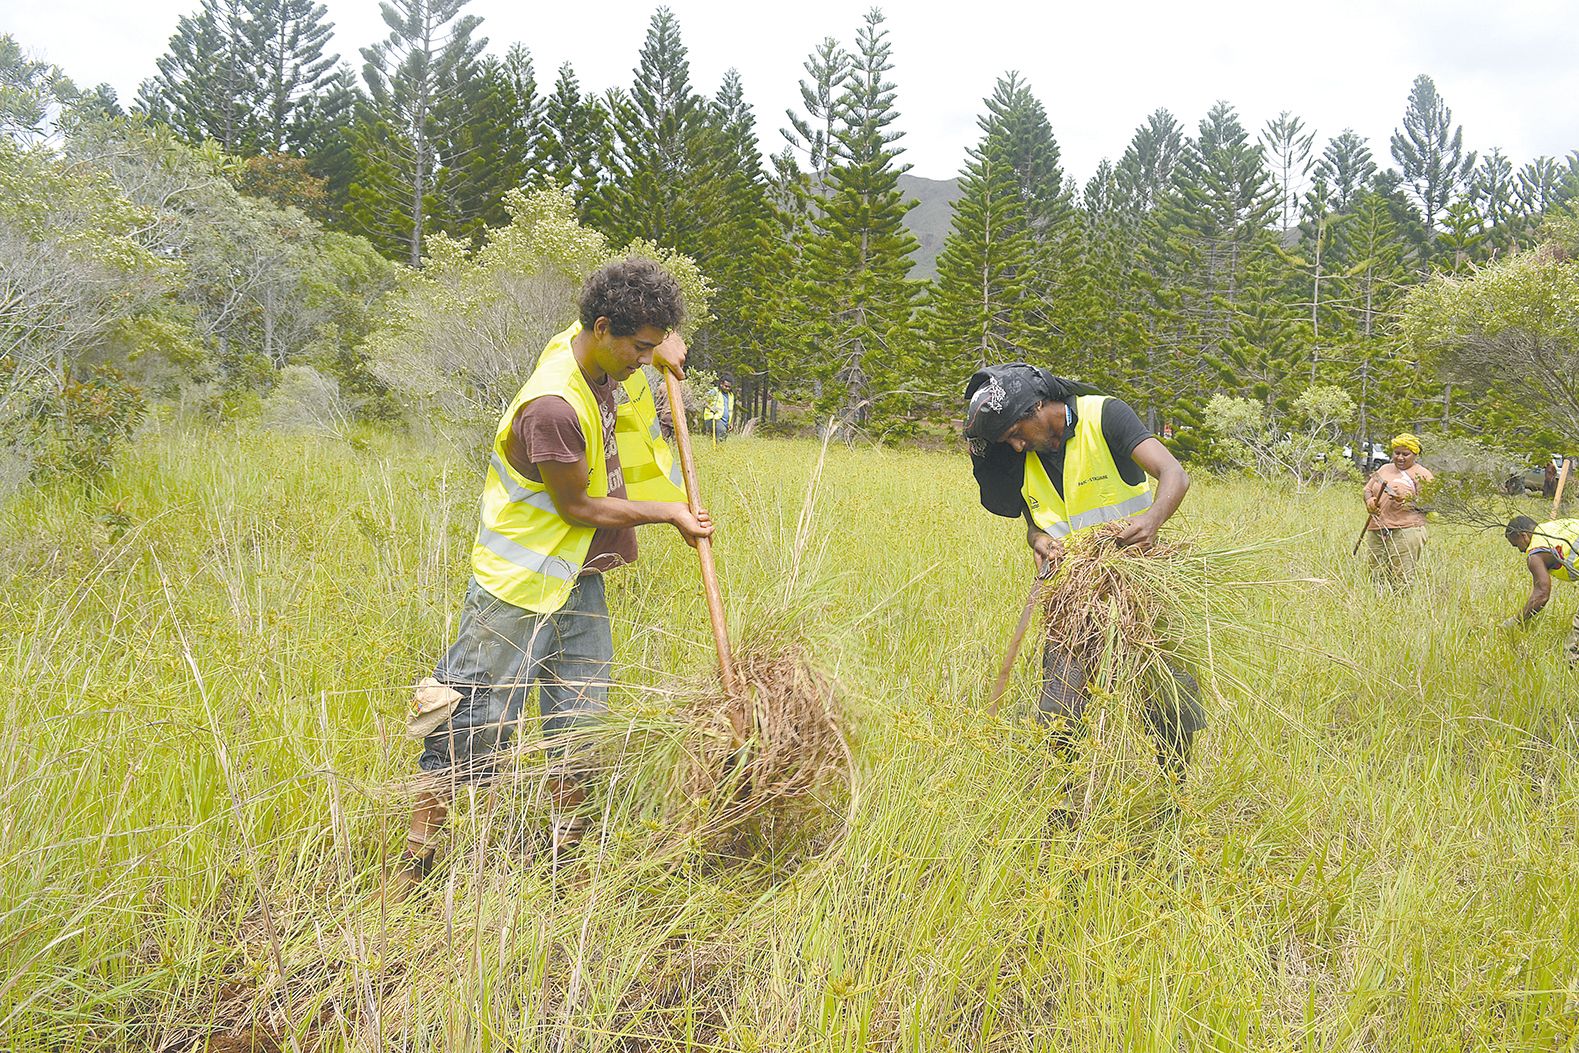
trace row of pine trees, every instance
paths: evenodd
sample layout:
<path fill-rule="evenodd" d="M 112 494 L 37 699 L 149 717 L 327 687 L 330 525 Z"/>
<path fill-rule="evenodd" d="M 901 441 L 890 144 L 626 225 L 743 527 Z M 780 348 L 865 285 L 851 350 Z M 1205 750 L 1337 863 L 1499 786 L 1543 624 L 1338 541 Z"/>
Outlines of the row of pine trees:
<path fill-rule="evenodd" d="M 1340 384 L 1360 405 L 1356 436 L 1398 426 L 1516 423 L 1518 393 L 1461 389 L 1401 344 L 1392 321 L 1404 292 L 1433 273 L 1462 271 L 1531 242 L 1542 216 L 1579 198 L 1579 153 L 1515 164 L 1498 149 L 1476 154 L 1429 76 L 1416 78 L 1385 158 L 1347 128 L 1318 146 L 1317 132 L 1286 111 L 1254 134 L 1224 101 L 1190 127 L 1162 108 L 1141 123 L 1118 161 L 1104 161 L 1082 186 L 1065 171 L 1048 113 L 1023 76 L 1004 74 L 985 101 L 935 280 L 914 280 L 901 174 L 906 173 L 891 43 L 880 10 L 869 11 L 848 42 L 826 37 L 807 57 L 799 107 L 787 113 L 780 152 L 765 156 L 741 75 L 732 69 L 710 97 L 693 85 L 679 23 L 667 8 L 654 13 L 630 87 L 586 93 L 568 62 L 545 93 L 523 44 L 492 55 L 465 0 L 386 0 L 387 38 L 362 49 L 360 73 L 329 51 L 332 26 L 314 0 L 206 0 L 183 19 L 134 105 L 194 142 L 208 139 L 247 159 L 246 189 L 305 209 L 331 226 L 368 237 L 386 256 L 420 268 L 426 239 L 437 232 L 475 241 L 506 220 L 502 197 L 511 187 L 565 186 L 588 224 L 620 244 L 640 237 L 692 255 L 717 289 L 710 319 L 694 337 L 700 361 L 736 374 L 757 413 L 775 396 L 804 397 L 853 425 L 895 435 L 954 411 L 964 378 L 982 363 L 1026 358 L 1103 385 L 1131 398 L 1157 426 L 1186 436 L 1212 393 L 1227 390 L 1262 401 L 1275 416 L 1314 383 Z"/>

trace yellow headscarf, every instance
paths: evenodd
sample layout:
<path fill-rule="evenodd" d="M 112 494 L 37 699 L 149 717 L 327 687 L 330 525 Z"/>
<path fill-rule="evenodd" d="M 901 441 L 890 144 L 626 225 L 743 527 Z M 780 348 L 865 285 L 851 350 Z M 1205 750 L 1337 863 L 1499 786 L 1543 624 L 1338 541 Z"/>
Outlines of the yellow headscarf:
<path fill-rule="evenodd" d="M 1391 446 L 1392 449 L 1405 448 L 1411 450 L 1417 457 L 1421 452 L 1421 443 L 1418 437 L 1411 433 L 1403 433 L 1393 438 Z"/>

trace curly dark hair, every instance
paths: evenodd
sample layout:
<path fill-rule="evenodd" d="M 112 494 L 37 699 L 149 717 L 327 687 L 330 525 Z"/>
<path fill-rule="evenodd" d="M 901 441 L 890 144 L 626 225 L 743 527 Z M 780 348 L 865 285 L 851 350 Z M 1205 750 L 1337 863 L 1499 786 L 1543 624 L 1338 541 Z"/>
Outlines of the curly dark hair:
<path fill-rule="evenodd" d="M 590 329 L 599 317 L 608 317 L 613 336 L 633 335 L 641 327 L 650 325 L 667 331 L 676 328 L 686 316 L 683 295 L 677 281 L 652 260 L 633 257 L 604 265 L 591 275 L 584 284 L 579 301 L 580 320 L 583 327 Z"/>

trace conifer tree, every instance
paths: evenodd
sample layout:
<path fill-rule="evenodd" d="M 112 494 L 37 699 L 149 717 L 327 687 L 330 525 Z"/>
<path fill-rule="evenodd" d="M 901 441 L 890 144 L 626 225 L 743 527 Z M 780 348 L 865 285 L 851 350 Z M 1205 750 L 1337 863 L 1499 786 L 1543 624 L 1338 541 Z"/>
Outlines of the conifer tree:
<path fill-rule="evenodd" d="M 338 55 L 324 53 L 332 33 L 324 5 L 313 0 L 203 0 L 198 12 L 181 16 L 166 52 L 157 61 L 158 74 L 141 85 L 139 105 L 144 112 L 168 125 L 193 144 L 211 138 L 228 152 L 247 155 L 263 152 L 306 152 L 316 103 L 333 79 Z"/>
<path fill-rule="evenodd" d="M 1330 140 L 1314 168 L 1316 176 L 1325 181 L 1330 192 L 1332 207 L 1339 211 L 1347 210 L 1358 192 L 1369 184 L 1376 172 L 1376 166 L 1367 142 L 1350 128 L 1345 130 Z"/>
<path fill-rule="evenodd" d="M 1326 295 L 1331 284 L 1331 245 L 1336 230 L 1347 218 L 1345 214 L 1335 210 L 1335 200 L 1324 176 L 1318 172 L 1302 203 L 1298 243 L 1290 252 L 1275 244 L 1274 249 L 1285 263 L 1299 273 L 1299 280 L 1308 291 L 1309 301 L 1305 334 L 1312 345 L 1312 367 L 1321 354 L 1324 319 L 1333 314 Z M 1292 286 L 1287 292 L 1291 298 L 1297 293 Z"/>
<path fill-rule="evenodd" d="M 983 137 L 970 151 L 948 239 L 940 256 L 925 323 L 933 371 L 946 392 L 957 389 L 971 370 L 990 362 L 1046 358 L 1052 330 L 1048 322 L 1050 281 L 1063 270 L 1058 265 L 1071 215 L 1056 146 L 1043 107 L 1015 72 L 999 79 L 977 122 Z"/>
<path fill-rule="evenodd" d="M 180 17 L 165 54 L 156 59 L 157 74 L 140 85 L 138 107 L 144 112 L 175 129 L 184 139 L 195 144 L 211 138 L 227 152 L 245 154 L 256 153 L 265 136 L 260 117 L 259 88 L 256 76 L 255 31 L 258 10 L 270 0 L 203 0 L 198 12 Z"/>
<path fill-rule="evenodd" d="M 1200 122 L 1198 138 L 1188 143 L 1159 207 L 1163 225 L 1162 265 L 1169 274 L 1170 289 L 1161 301 L 1178 357 L 1172 365 L 1175 378 L 1200 392 L 1205 375 L 1199 366 L 1210 363 L 1228 377 L 1239 364 L 1238 354 L 1230 346 L 1247 272 L 1271 248 L 1266 226 L 1278 204 L 1278 195 L 1260 149 L 1252 145 L 1232 106 L 1219 101 Z"/>
<path fill-rule="evenodd" d="M 1279 214 L 1281 230 L 1289 230 L 1298 220 L 1305 179 L 1310 171 L 1315 132 L 1305 130 L 1304 120 L 1283 110 L 1277 118 L 1268 121 L 1260 135 L 1260 144 L 1271 168 L 1279 195 Z"/>
<path fill-rule="evenodd" d="M 539 146 L 541 172 L 546 180 L 570 191 L 583 221 L 589 217 L 592 203 L 602 184 L 603 170 L 600 160 L 607 134 L 607 113 L 595 97 L 583 95 L 571 64 L 567 62 L 560 67 L 553 91 L 544 102 L 543 124 Z"/>
<path fill-rule="evenodd" d="M 1563 201 L 1563 168 L 1555 159 L 1549 156 L 1541 156 L 1523 166 L 1519 172 L 1515 191 L 1520 213 L 1527 218 L 1542 215 Z"/>
<path fill-rule="evenodd" d="M 858 32 L 853 62 L 839 104 L 839 123 L 835 126 L 828 186 L 805 253 L 806 278 L 799 299 L 808 310 L 809 323 L 802 331 L 820 356 L 818 374 L 833 382 L 827 396 L 837 397 L 846 426 L 864 423 L 874 406 L 888 411 L 898 388 L 909 379 L 906 360 L 915 287 L 907 278 L 918 243 L 902 222 L 910 206 L 897 186 L 900 174 L 910 167 L 899 162 L 901 134 L 890 127 L 897 117 L 895 85 L 888 77 L 893 67 L 891 46 L 880 9 L 871 9 Z"/>
<path fill-rule="evenodd" d="M 1030 352 L 1036 344 L 1030 318 L 1039 313 L 1029 297 L 1035 256 L 1026 207 L 999 128 L 985 115 L 977 120 L 984 138 L 968 152 L 970 160 L 960 178 L 961 196 L 955 203 L 950 232 L 941 253 L 929 303 L 926 328 L 944 390 L 953 391 L 963 376 L 985 364 L 1037 357 Z"/>
<path fill-rule="evenodd" d="M 1182 155 L 1184 144 L 1184 131 L 1169 111 L 1160 109 L 1151 114 L 1136 132 L 1117 166 L 1118 203 L 1121 208 L 1137 216 L 1151 211 L 1171 182 L 1174 169 Z"/>
<path fill-rule="evenodd" d="M 1518 233 L 1515 221 L 1518 215 L 1515 179 L 1512 164 L 1499 148 L 1494 147 L 1485 156 L 1472 174 L 1469 189 L 1469 197 L 1486 225 L 1486 245 L 1494 253 L 1506 252 L 1514 247 Z"/>
<path fill-rule="evenodd" d="M 774 216 L 756 134 L 755 114 L 745 99 L 743 83 L 737 70 L 728 70 L 712 106 L 720 140 L 720 208 L 706 237 L 707 274 L 715 289 L 711 307 L 714 318 L 698 335 L 703 366 L 736 374 L 745 414 L 761 413 L 784 365 L 776 353 L 779 343 L 778 320 L 784 311 L 783 292 L 790 254 Z"/>
<path fill-rule="evenodd" d="M 385 41 L 362 50 L 368 98 L 357 121 L 356 142 L 360 172 L 350 196 L 358 227 L 386 254 L 403 256 L 412 267 L 420 267 L 430 215 L 438 210 L 433 199 L 446 160 L 438 150 L 445 136 L 437 117 L 445 102 L 463 95 L 477 69 L 477 57 L 487 40 L 473 35 L 481 19 L 460 13 L 468 0 L 384 0 L 380 10 L 390 32 Z"/>
<path fill-rule="evenodd" d="M 1474 264 L 1485 257 L 1489 239 L 1486 218 L 1472 197 L 1466 196 L 1454 200 L 1443 217 L 1432 259 L 1435 268 L 1450 273 L 1463 273 L 1471 270 Z"/>
<path fill-rule="evenodd" d="M 1475 164 L 1475 152 L 1464 152 L 1462 127 L 1453 125 L 1452 112 L 1437 91 L 1433 79 L 1421 73 L 1414 81 L 1402 126 L 1391 137 L 1392 154 L 1420 207 L 1428 237 L 1436 235 L 1438 221 L 1469 178 Z"/>
<path fill-rule="evenodd" d="M 332 81 L 339 54 L 324 54 L 333 32 L 325 6 L 312 0 L 271 0 L 256 5 L 248 33 L 255 65 L 260 150 L 300 153 L 307 149 L 314 102 Z"/>
<path fill-rule="evenodd" d="M 803 155 L 810 193 L 820 197 L 825 190 L 835 150 L 835 131 L 842 119 L 840 111 L 844 96 L 844 85 L 851 71 L 852 57 L 834 37 L 826 37 L 806 60 L 804 67 L 810 79 L 799 82 L 804 114 L 786 110 L 789 127 L 780 131 L 791 149 Z"/>
<path fill-rule="evenodd" d="M 358 176 L 358 165 L 354 145 L 354 125 L 359 107 L 364 101 L 356 76 L 350 67 L 342 63 L 327 80 L 322 90 L 309 100 L 304 110 L 301 134 L 310 173 L 324 181 L 325 211 L 329 224 L 343 230 L 351 229 L 346 209 L 351 185 Z"/>
<path fill-rule="evenodd" d="M 1137 305 L 1136 245 L 1142 218 L 1131 210 L 1131 196 L 1113 163 L 1104 158 L 1084 188 L 1078 215 L 1077 256 L 1068 270 L 1057 319 L 1066 347 L 1085 351 L 1062 370 L 1128 399 L 1132 398 L 1131 374 L 1143 368 L 1145 335 Z"/>
<path fill-rule="evenodd" d="M 1332 258 L 1334 278 L 1328 300 L 1336 309 L 1345 347 L 1343 357 L 1332 364 L 1342 370 L 1331 378 L 1348 387 L 1358 404 L 1357 441 L 1368 441 L 1374 429 L 1405 423 L 1398 408 L 1424 389 L 1413 363 L 1404 361 L 1401 347 L 1391 335 L 1387 320 L 1394 315 L 1399 294 L 1410 282 L 1410 263 L 1416 248 L 1396 219 L 1402 205 L 1409 212 L 1400 192 L 1388 179 L 1378 178 L 1379 187 L 1360 190 L 1351 203 L 1346 220 L 1334 230 Z"/>
<path fill-rule="evenodd" d="M 1170 264 L 1156 210 L 1171 181 L 1185 146 L 1183 130 L 1169 111 L 1159 108 L 1136 130 L 1116 166 L 1105 161 L 1086 188 L 1080 225 L 1078 265 L 1069 268 L 1074 288 L 1061 299 L 1058 320 L 1066 347 L 1084 351 L 1071 370 L 1129 399 L 1147 416 L 1149 427 L 1158 428 L 1157 407 L 1167 392 L 1157 383 L 1164 376 L 1169 338 L 1165 333 L 1163 304 L 1173 296 L 1165 272 Z"/>
<path fill-rule="evenodd" d="M 721 140 L 706 100 L 692 88 L 687 51 L 681 39 L 679 23 L 671 10 L 661 6 L 652 17 L 632 87 L 628 93 L 610 93 L 609 108 L 615 143 L 610 177 L 601 190 L 594 212 L 595 223 L 615 244 L 643 239 L 690 254 L 707 270 L 705 237 L 720 204 Z"/>
<path fill-rule="evenodd" d="M 443 135 L 438 152 L 445 159 L 443 212 L 439 219 L 443 230 L 479 242 L 486 228 L 505 225 L 510 219 L 502 201 L 507 191 L 533 183 L 537 169 L 538 130 L 541 126 L 543 105 L 538 96 L 530 53 L 519 43 L 512 45 L 503 58 L 485 55 L 456 91 L 436 107 L 436 125 Z"/>

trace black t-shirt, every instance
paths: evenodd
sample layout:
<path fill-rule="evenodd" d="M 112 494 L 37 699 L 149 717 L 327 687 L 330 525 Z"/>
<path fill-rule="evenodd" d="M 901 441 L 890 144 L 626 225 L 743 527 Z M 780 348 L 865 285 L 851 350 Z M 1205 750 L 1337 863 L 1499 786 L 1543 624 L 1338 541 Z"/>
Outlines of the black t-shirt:
<path fill-rule="evenodd" d="M 1138 485 L 1145 477 L 1145 471 L 1131 459 L 1133 450 L 1142 442 L 1151 437 L 1151 433 L 1130 406 L 1119 399 L 1110 397 L 1102 406 L 1101 428 L 1103 436 L 1113 457 L 1121 479 L 1128 485 Z M 1057 492 L 1062 498 L 1066 446 L 1055 453 L 1037 453 Z M 1075 412 L 1075 405 L 1070 403 L 1071 412 Z"/>

